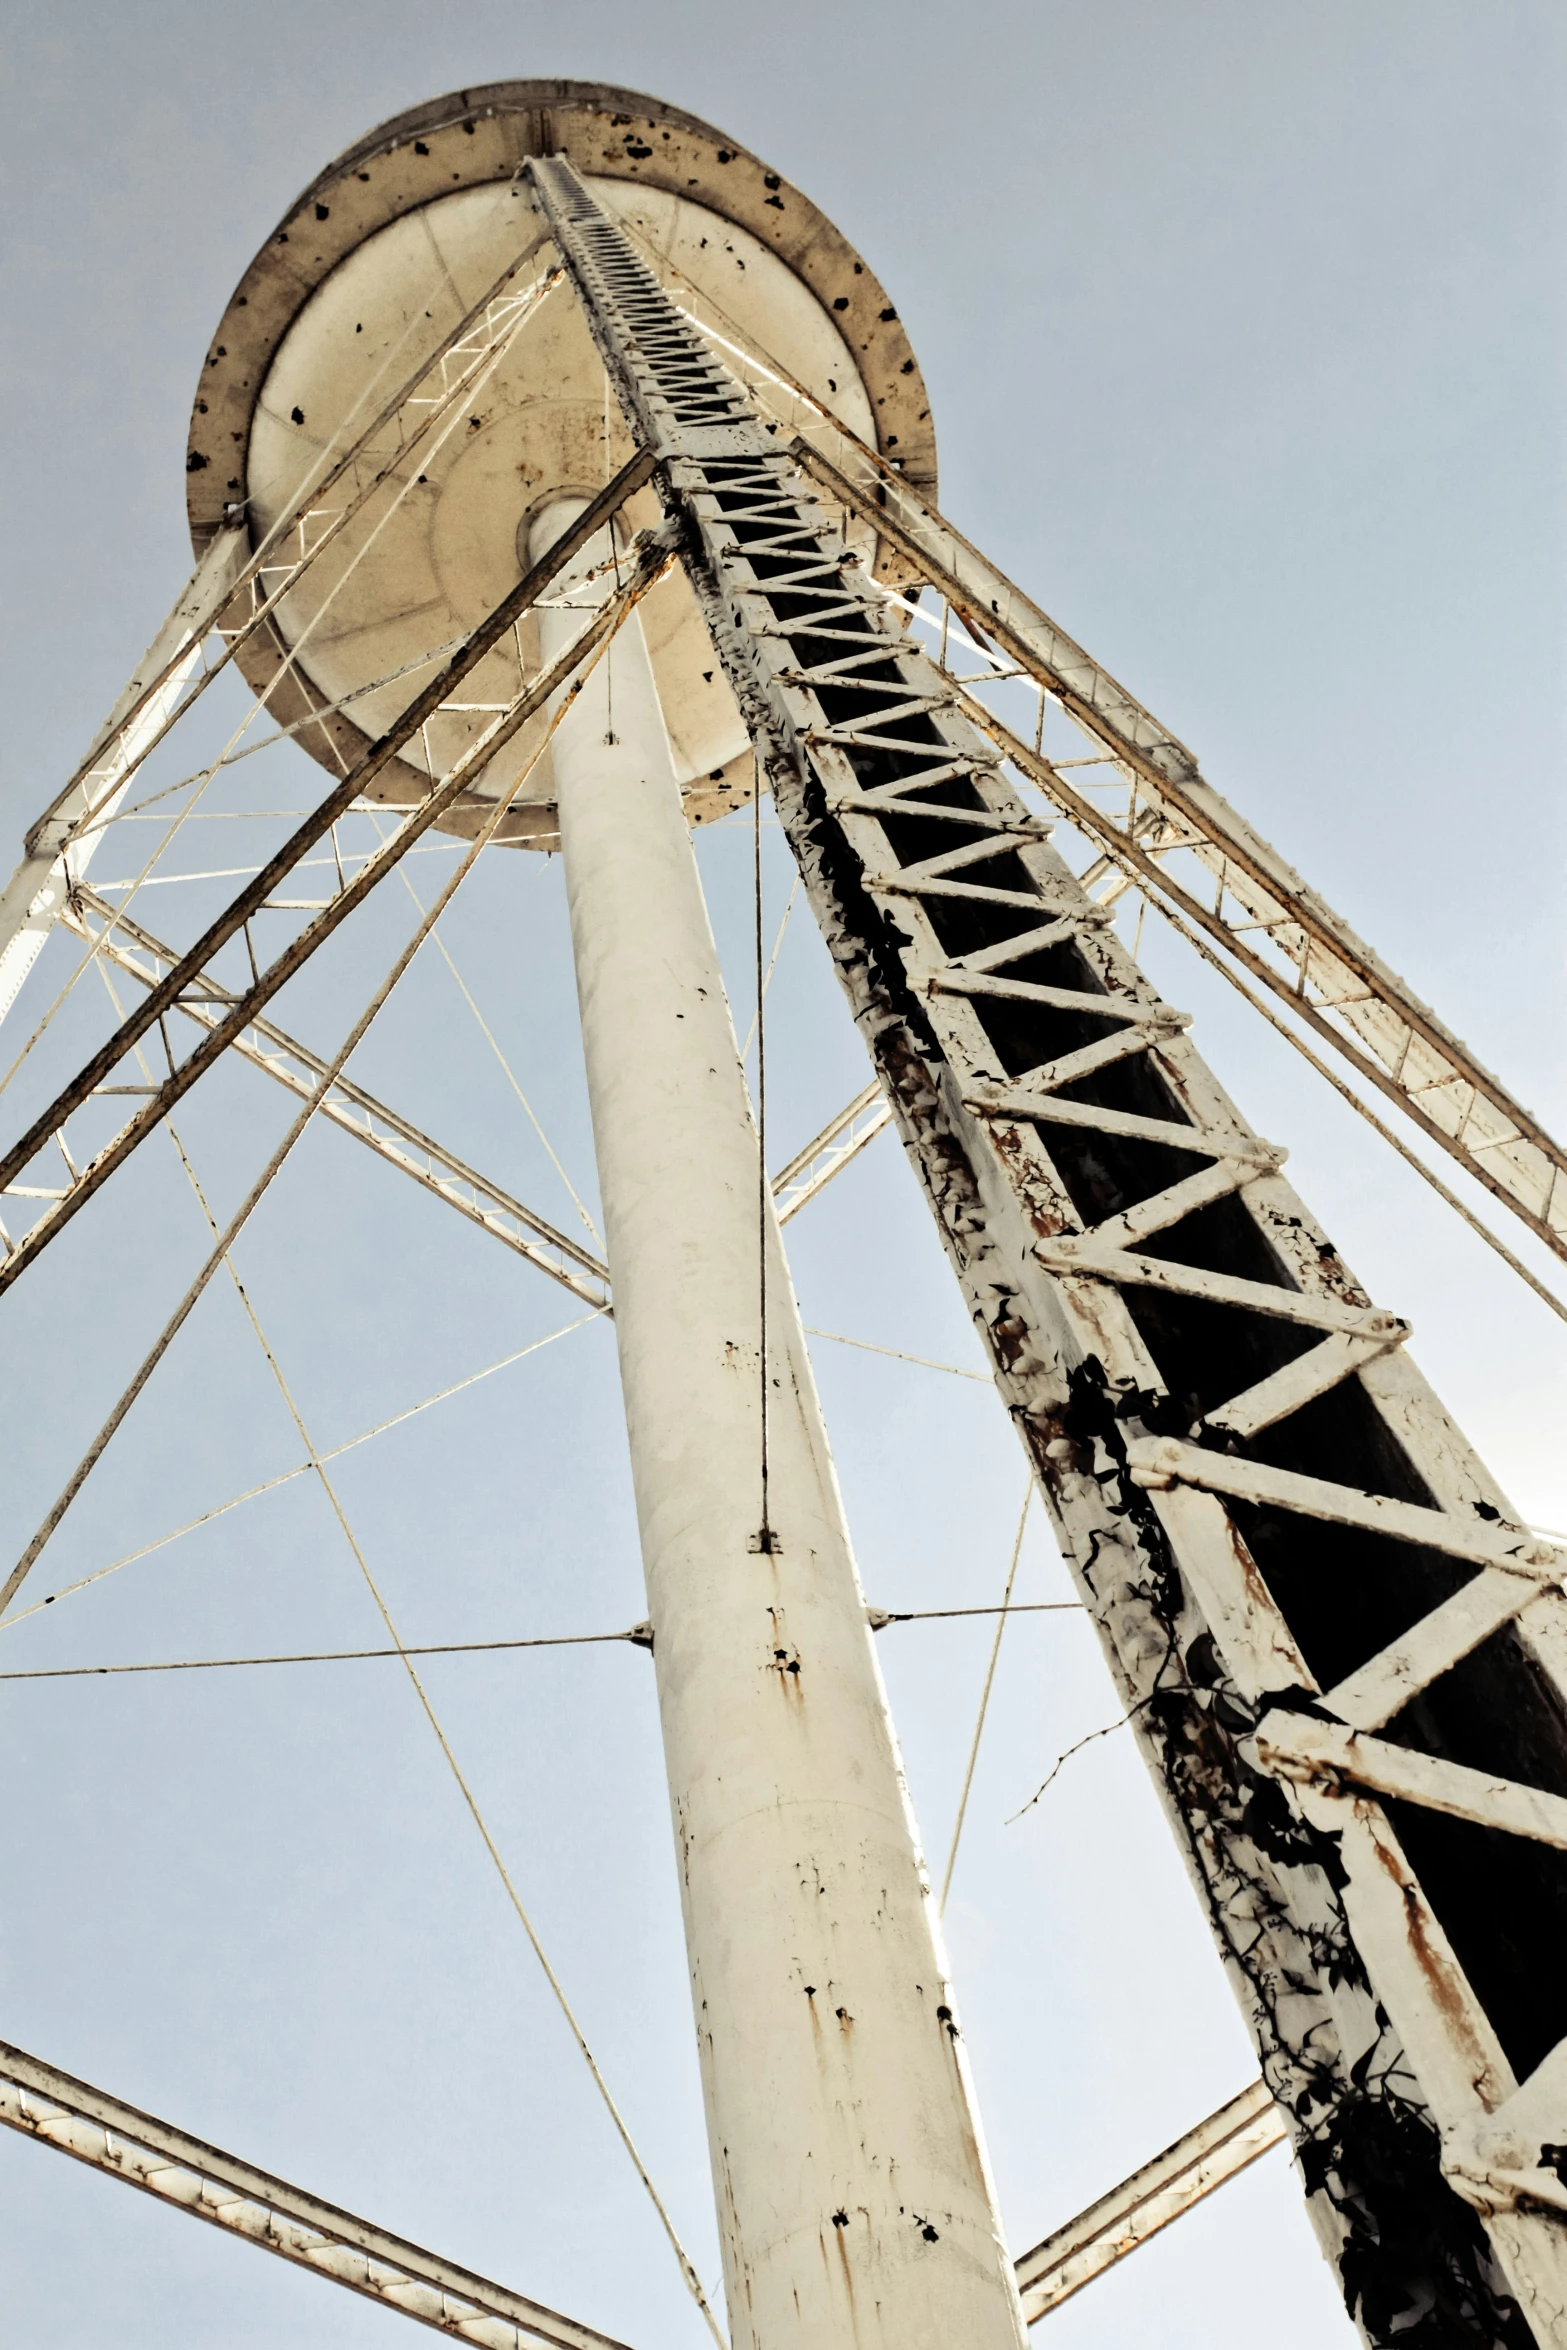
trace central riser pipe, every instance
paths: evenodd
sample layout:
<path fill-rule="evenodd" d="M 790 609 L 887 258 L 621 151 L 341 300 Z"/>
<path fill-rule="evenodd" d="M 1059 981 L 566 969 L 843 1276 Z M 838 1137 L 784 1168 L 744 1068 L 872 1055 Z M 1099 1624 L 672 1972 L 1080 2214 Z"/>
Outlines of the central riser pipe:
<path fill-rule="evenodd" d="M 1011 2350 L 1024 2340 L 929 1893 L 772 1200 L 759 1192 L 757 1132 L 640 623 L 632 617 L 557 728 L 553 756 L 586 1063 L 733 2340 L 737 2350 Z M 760 1246 L 767 1248 L 769 1533 L 763 1534 Z M 539 611 L 543 658 L 552 659 L 578 624 L 566 610 Z M 545 544 L 574 510 L 556 504 L 534 525 Z"/>

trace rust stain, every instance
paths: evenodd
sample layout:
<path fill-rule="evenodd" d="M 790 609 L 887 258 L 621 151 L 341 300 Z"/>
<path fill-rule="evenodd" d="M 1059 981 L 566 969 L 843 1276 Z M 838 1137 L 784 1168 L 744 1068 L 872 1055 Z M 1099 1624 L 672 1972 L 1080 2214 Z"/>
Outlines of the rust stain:
<path fill-rule="evenodd" d="M 771 1654 L 766 1669 L 777 1676 L 780 1684 L 787 1693 L 803 1707 L 804 1698 L 802 1666 L 798 1650 L 786 1637 L 782 1608 L 769 1608 L 768 1613 L 772 1626 Z"/>
<path fill-rule="evenodd" d="M 1386 1845 L 1367 1806 L 1357 1803 L 1356 1808 L 1366 1817 L 1377 1862 L 1397 1890 L 1403 1905 L 1409 1948 L 1427 1984 L 1431 2001 L 1452 2032 L 1470 2051 L 1495 2093 L 1491 2064 L 1474 2039 L 1466 2002 L 1444 1953 L 1433 1946 L 1428 1930 L 1426 1907 L 1418 1888 L 1408 1879 L 1395 1853 Z"/>
<path fill-rule="evenodd" d="M 847 2210 L 841 2206 L 832 2216 L 831 2227 L 839 2265 L 851 2309 L 855 2302 L 855 2289 L 848 2245 L 848 2233 L 851 2222 Z"/>

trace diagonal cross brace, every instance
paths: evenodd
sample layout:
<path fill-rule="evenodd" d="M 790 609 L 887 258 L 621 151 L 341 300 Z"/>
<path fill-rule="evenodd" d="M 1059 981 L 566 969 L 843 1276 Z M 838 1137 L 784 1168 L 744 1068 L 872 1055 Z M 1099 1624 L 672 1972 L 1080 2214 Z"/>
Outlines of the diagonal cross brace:
<path fill-rule="evenodd" d="M 619 2341 L 392 2234 L 65 2073 L 59 2067 L 0 2042 L 0 2123 L 230 2233 L 460 2341 L 491 2350 L 626 2350 Z"/>
<path fill-rule="evenodd" d="M 511 1247 L 588 1305 L 601 1306 L 608 1303 L 608 1270 L 600 1259 L 349 1077 L 339 1073 L 319 1102 L 318 1113 Z M 136 947 L 156 965 L 177 962 L 177 952 L 85 887 L 78 891 L 68 921 L 82 939 L 146 988 L 157 976 L 129 950 Z M 329 1067 L 327 1059 L 260 1016 L 229 1049 L 303 1100 L 317 1093 Z M 237 998 L 208 977 L 197 995 L 182 995 L 177 1009 L 210 1032 Z M 93 912 L 106 927 L 94 934 L 81 917 Z"/>

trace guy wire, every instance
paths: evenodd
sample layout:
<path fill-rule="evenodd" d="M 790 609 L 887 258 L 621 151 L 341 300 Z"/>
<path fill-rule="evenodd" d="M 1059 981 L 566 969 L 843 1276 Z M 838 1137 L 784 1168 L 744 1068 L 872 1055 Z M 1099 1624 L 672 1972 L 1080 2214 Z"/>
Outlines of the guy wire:
<path fill-rule="evenodd" d="M 759 757 L 753 752 L 753 910 L 757 1067 L 756 1083 L 760 1420 L 760 1489 L 761 1506 L 758 1548 L 765 1555 L 774 1549 L 769 1507 L 769 1433 L 767 1256 L 769 1197 L 766 1144 L 766 1064 L 761 807 L 762 787 Z"/>

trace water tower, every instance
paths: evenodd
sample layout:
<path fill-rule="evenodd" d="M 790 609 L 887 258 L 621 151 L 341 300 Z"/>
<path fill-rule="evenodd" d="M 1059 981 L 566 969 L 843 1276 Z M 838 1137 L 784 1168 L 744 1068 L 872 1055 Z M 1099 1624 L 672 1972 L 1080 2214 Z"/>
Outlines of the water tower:
<path fill-rule="evenodd" d="M 530 81 L 455 93 L 383 125 L 320 175 L 247 269 L 214 335 L 192 419 L 186 478 L 198 573 L 88 758 L 29 837 L 0 936 L 8 1002 L 53 920 L 91 915 L 86 862 L 142 758 L 203 684 L 194 655 L 210 637 L 330 778 L 319 808 L 190 948 L 169 952 L 122 1025 L 8 1149 L 0 1183 L 28 1217 L 0 1271 L 14 1283 L 220 1053 L 254 1038 L 270 998 L 432 824 L 486 848 L 559 855 L 564 869 L 728 2303 L 736 2347 L 1017 2345 L 1076 2260 L 1104 2263 L 1288 2126 L 1315 2225 L 1368 2341 L 1548 2342 L 1567 2298 L 1567 2012 L 1557 1960 L 1567 1922 L 1567 1641 L 1559 1549 L 1523 1525 L 1407 1358 L 1407 1325 L 1368 1297 L 1115 932 L 1117 902 L 1140 891 L 1247 985 L 1271 993 L 1560 1255 L 1567 1252 L 1567 1161 L 1548 1133 L 1203 779 L 1189 752 L 937 512 L 934 435 L 918 365 L 888 293 L 818 208 L 730 138 L 642 94 Z M 853 1118 L 895 1121 L 1134 1724 L 1256 2043 L 1264 2085 L 1095 2222 L 1015 2264 L 1003 2243 L 961 2033 L 782 1243 L 760 1095 L 747 1088 L 690 836 L 770 793 L 875 1073 L 819 1156 L 853 1147 Z M 349 809 L 385 809 L 386 843 L 265 963 L 252 918 Z M 120 1063 L 177 1010 L 203 1026 L 123 1127 L 69 1150 Z M 465 2315 L 410 2311 L 471 2340 L 597 2340 L 411 2263 Z M 1051 839 L 1063 822 L 1093 850 L 1076 870 Z M 69 1180 L 35 1180 L 58 1139 Z M 324 1101 L 344 1056 L 301 1090 Z M 1112 808 L 1080 768 L 1123 786 Z"/>

